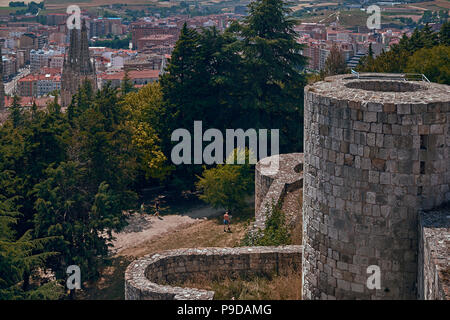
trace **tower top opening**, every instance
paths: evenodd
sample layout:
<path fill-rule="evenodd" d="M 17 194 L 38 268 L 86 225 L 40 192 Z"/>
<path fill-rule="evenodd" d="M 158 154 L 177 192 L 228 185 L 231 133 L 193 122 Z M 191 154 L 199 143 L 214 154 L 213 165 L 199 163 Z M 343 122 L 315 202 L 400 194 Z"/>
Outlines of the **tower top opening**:
<path fill-rule="evenodd" d="M 362 80 L 358 81 L 354 81 L 346 83 L 345 86 L 352 89 L 360 89 L 368 91 L 393 92 L 413 92 L 421 90 L 427 90 L 427 88 L 417 83 L 410 82 L 406 81 L 380 80 Z"/>

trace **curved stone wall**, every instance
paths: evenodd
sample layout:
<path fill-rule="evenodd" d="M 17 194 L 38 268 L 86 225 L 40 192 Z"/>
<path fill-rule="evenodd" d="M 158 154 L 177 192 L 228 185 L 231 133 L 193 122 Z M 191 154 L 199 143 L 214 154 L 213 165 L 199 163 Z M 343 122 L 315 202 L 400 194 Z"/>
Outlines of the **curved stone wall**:
<path fill-rule="evenodd" d="M 303 298 L 311 299 L 414 299 L 416 295 L 418 236 L 418 209 L 430 209 L 450 199 L 450 87 L 432 83 L 396 81 L 375 75 L 371 80 L 359 80 L 349 75 L 331 77 L 305 88 L 304 146 L 303 235 Z M 368 265 L 378 265 L 381 271 L 381 289 L 368 289 L 366 285 Z"/>
<path fill-rule="evenodd" d="M 172 250 L 146 256 L 133 262 L 127 267 L 125 275 L 125 300 L 212 300 L 215 292 L 197 289 L 175 287 L 165 284 L 173 282 L 184 281 L 196 275 L 202 275 L 210 277 L 249 274 L 270 274 L 275 273 L 283 275 L 285 271 L 291 268 L 301 270 L 302 246 L 283 246 L 279 247 L 251 247 L 229 248 L 197 248 Z"/>
<path fill-rule="evenodd" d="M 267 209 L 271 207 L 272 201 L 275 203 L 282 201 L 286 193 L 302 188 L 303 184 L 303 153 L 290 153 L 271 156 L 263 159 L 258 162 L 255 167 L 255 218 L 254 229 L 264 230 L 267 214 Z"/>

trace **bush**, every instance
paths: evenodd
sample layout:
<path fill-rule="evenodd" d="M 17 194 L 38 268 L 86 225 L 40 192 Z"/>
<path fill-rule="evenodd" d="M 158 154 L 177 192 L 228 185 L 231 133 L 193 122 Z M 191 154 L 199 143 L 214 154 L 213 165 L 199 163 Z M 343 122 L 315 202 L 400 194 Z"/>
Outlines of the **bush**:
<path fill-rule="evenodd" d="M 272 201 L 271 207 L 268 212 L 269 215 L 266 221 L 265 228 L 264 230 L 258 230 L 256 233 L 251 231 L 247 233 L 242 243 L 245 246 L 275 246 L 286 245 L 291 244 L 290 236 L 290 232 L 286 224 L 286 217 L 284 213 L 281 208 L 281 201 L 276 204 Z"/>
<path fill-rule="evenodd" d="M 245 198 L 253 192 L 254 182 L 252 165 L 249 164 L 249 152 L 246 148 L 245 154 L 246 158 L 246 163 L 241 165 L 237 164 L 225 164 L 209 169 L 205 169 L 196 184 L 197 190 L 202 193 L 198 197 L 215 208 L 221 208 L 233 212 L 241 210 L 245 205 Z M 244 151 L 235 149 L 234 154 L 235 160 L 238 153 Z"/>

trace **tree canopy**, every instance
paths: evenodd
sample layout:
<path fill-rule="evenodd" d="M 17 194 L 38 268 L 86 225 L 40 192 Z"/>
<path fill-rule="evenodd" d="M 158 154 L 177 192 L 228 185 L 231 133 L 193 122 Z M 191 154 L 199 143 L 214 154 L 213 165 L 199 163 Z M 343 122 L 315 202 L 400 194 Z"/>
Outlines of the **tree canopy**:
<path fill-rule="evenodd" d="M 367 56 L 362 58 L 357 68 L 358 71 L 372 72 L 384 72 L 393 73 L 414 72 L 423 73 L 430 81 L 439 83 L 450 84 L 449 80 L 450 76 L 448 66 L 448 57 L 444 56 L 448 52 L 450 35 L 450 22 L 446 22 L 441 27 L 440 32 L 433 32 L 427 23 L 422 29 L 416 28 L 410 37 L 403 35 L 399 43 L 392 46 L 389 51 L 383 52 L 373 60 Z M 429 56 L 432 55 L 434 59 Z"/>

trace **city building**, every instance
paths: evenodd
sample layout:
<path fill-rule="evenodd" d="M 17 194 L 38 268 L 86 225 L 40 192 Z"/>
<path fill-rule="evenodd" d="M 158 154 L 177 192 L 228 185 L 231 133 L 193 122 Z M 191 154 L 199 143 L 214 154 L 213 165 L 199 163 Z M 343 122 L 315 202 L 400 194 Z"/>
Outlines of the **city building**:
<path fill-rule="evenodd" d="M 6 55 L 2 56 L 2 62 L 3 72 L 2 77 L 4 81 L 9 81 L 13 76 L 17 74 L 17 60 L 15 56 L 13 55 Z"/>
<path fill-rule="evenodd" d="M 30 74 L 20 79 L 17 84 L 18 94 L 23 97 L 41 97 L 47 95 L 52 92 L 56 90 L 60 90 L 61 86 L 61 75 L 58 71 L 53 69 L 46 68 L 42 71 L 48 71 L 37 74 Z"/>
<path fill-rule="evenodd" d="M 160 70 L 133 70 L 128 72 L 128 76 L 133 85 L 138 87 L 154 82 L 158 80 L 160 74 Z M 99 76 L 101 85 L 103 87 L 109 82 L 112 87 L 116 88 L 120 87 L 125 76 L 125 71 L 118 72 L 109 74 L 104 74 Z"/>
<path fill-rule="evenodd" d="M 30 71 L 32 72 L 36 72 L 45 67 L 50 67 L 50 60 L 51 62 L 53 56 L 60 53 L 53 50 L 45 50 L 39 49 L 41 50 L 31 50 L 30 53 Z"/>

